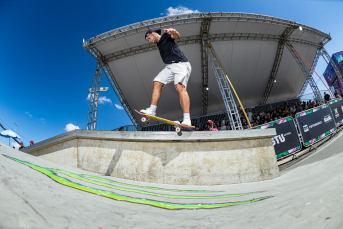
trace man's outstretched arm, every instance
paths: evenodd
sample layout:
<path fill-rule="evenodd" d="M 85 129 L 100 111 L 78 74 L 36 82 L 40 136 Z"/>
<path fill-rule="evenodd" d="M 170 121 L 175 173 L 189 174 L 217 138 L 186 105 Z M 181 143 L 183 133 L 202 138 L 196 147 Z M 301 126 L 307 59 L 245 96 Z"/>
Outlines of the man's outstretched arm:
<path fill-rule="evenodd" d="M 170 29 L 164 29 L 164 32 L 170 34 L 172 39 L 176 39 L 180 38 L 180 36 L 179 32 L 178 32 L 174 29 L 172 28 L 168 28 Z"/>

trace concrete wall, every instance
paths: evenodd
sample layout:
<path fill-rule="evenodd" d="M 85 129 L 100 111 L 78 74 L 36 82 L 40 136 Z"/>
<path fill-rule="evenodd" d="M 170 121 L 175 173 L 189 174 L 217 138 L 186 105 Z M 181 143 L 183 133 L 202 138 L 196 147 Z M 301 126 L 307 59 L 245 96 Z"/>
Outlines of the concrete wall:
<path fill-rule="evenodd" d="M 274 149 L 271 138 L 276 135 L 275 129 L 266 129 L 264 130 L 228 131 L 208 132 L 183 132 L 182 136 L 178 136 L 175 132 L 122 132 L 77 130 L 60 135 L 26 148 L 22 151 L 30 154 L 56 163 L 80 168 L 89 171 L 105 175 L 134 180 L 148 182 L 185 185 L 214 185 L 253 182 L 271 179 L 280 176 Z"/>

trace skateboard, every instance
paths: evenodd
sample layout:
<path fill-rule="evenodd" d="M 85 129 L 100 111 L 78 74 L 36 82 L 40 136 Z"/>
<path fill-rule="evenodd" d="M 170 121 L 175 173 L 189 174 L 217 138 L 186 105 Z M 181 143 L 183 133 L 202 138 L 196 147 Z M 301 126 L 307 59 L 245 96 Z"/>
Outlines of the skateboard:
<path fill-rule="evenodd" d="M 142 116 L 141 121 L 146 124 L 148 125 L 150 124 L 150 120 L 160 121 L 174 126 L 175 127 L 175 131 L 179 133 L 180 131 L 181 133 L 181 128 L 189 129 L 193 129 L 196 127 L 192 126 L 188 126 L 180 124 L 180 123 L 165 119 L 158 117 L 145 114 L 140 112 L 136 110 L 134 110 Z"/>

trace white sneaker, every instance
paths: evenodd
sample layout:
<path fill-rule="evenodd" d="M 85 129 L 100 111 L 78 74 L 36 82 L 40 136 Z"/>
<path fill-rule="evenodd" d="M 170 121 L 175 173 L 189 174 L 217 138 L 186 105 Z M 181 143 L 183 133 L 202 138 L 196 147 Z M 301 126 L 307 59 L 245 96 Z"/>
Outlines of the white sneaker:
<path fill-rule="evenodd" d="M 180 124 L 187 126 L 191 126 L 191 120 L 190 119 L 187 119 L 183 120 L 184 121 Z"/>
<path fill-rule="evenodd" d="M 156 113 L 155 112 L 151 112 L 153 111 L 149 108 L 144 109 L 140 110 L 140 112 L 146 114 L 147 115 L 156 116 Z"/>

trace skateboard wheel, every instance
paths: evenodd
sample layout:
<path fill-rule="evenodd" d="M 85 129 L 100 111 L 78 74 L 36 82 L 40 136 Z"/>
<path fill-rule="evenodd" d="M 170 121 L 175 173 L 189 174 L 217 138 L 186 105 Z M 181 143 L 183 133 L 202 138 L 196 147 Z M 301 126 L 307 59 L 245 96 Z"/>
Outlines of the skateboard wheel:
<path fill-rule="evenodd" d="M 148 120 L 144 117 L 142 117 L 141 120 L 142 122 L 146 122 Z"/>
<path fill-rule="evenodd" d="M 179 127 L 177 127 L 175 128 L 176 132 L 180 132 L 181 130 L 181 128 Z"/>

